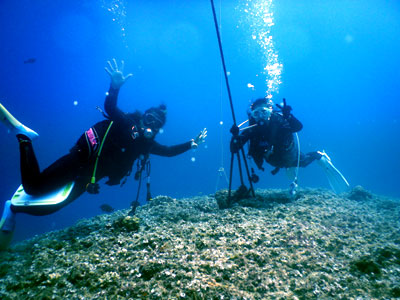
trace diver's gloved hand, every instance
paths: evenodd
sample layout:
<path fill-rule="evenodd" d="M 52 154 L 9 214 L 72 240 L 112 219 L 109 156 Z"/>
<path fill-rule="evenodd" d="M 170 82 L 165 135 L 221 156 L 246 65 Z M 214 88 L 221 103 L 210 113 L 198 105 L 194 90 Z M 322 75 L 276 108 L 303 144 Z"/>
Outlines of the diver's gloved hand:
<path fill-rule="evenodd" d="M 121 66 L 119 69 L 115 59 L 113 59 L 114 67 L 112 65 L 110 61 L 107 61 L 109 68 L 105 67 L 105 71 L 110 75 L 111 81 L 111 87 L 115 89 L 119 89 L 125 82 L 127 79 L 133 76 L 131 73 L 125 76 L 123 74 L 124 67 L 124 63 L 123 59 L 121 62 Z"/>
<path fill-rule="evenodd" d="M 238 136 L 239 132 L 239 127 L 235 124 L 231 126 L 230 132 L 231 132 L 233 136 Z"/>
<path fill-rule="evenodd" d="M 292 107 L 286 104 L 286 100 L 287 99 L 283 98 L 283 106 L 279 105 L 281 104 L 276 104 L 276 105 L 281 111 L 284 118 L 287 119 L 290 117 L 292 109 Z"/>
<path fill-rule="evenodd" d="M 97 194 L 99 193 L 99 189 L 100 187 L 98 183 L 88 183 L 86 186 L 86 191 L 91 194 Z"/>
<path fill-rule="evenodd" d="M 205 142 L 205 139 L 207 135 L 207 130 L 205 127 L 198 135 L 194 140 L 193 138 L 191 145 L 192 149 L 196 149 L 198 146 L 199 145 Z"/>

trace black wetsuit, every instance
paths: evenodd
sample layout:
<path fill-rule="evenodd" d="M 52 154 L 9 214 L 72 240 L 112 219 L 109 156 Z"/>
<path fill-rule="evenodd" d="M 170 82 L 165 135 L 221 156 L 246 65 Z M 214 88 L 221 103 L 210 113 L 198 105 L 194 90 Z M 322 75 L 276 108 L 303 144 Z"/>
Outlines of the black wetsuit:
<path fill-rule="evenodd" d="M 253 159 L 259 169 L 264 170 L 262 166 L 264 160 L 268 163 L 276 168 L 273 172 L 274 175 L 280 168 L 296 167 L 298 162 L 298 146 L 294 140 L 294 133 L 300 131 L 303 127 L 300 121 L 290 114 L 289 118 L 285 118 L 279 113 L 273 112 L 269 121 L 245 130 L 239 135 L 237 145 L 231 144 L 231 150 L 234 152 L 250 140 L 249 152 L 248 153 Z M 321 155 L 316 152 L 311 152 L 306 154 L 300 153 L 299 167 L 305 167 L 316 159 L 320 158 Z M 250 125 L 256 124 L 254 120 L 250 117 Z"/>
<path fill-rule="evenodd" d="M 97 152 L 109 125 L 113 121 L 103 146 L 97 167 L 96 176 L 96 181 L 108 177 L 107 185 L 119 185 L 121 180 L 130 174 L 134 161 L 142 155 L 154 154 L 162 156 L 175 156 L 191 149 L 191 141 L 173 146 L 167 146 L 161 145 L 152 139 L 148 139 L 141 135 L 133 140 L 132 135 L 132 126 L 137 125 L 141 117 L 141 113 L 127 115 L 117 108 L 117 99 L 119 90 L 110 88 L 105 101 L 105 111 L 111 119 L 102 121 L 96 124 L 83 134 L 68 154 L 62 157 L 41 172 L 30 140 L 20 137 L 21 177 L 25 192 L 32 195 L 39 195 L 62 187 L 73 180 L 75 185 L 71 194 L 67 199 L 58 205 L 40 206 L 12 206 L 13 211 L 39 215 L 49 214 L 68 204 L 84 193 L 93 173 Z M 96 144 L 90 143 L 90 137 L 96 136 Z"/>

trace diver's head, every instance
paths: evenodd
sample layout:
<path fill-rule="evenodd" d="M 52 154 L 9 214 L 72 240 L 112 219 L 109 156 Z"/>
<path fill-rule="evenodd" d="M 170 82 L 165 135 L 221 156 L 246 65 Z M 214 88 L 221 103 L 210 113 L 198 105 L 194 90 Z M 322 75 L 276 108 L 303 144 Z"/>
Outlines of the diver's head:
<path fill-rule="evenodd" d="M 166 121 L 166 106 L 162 104 L 158 107 L 151 107 L 150 109 L 146 110 L 142 117 L 143 127 L 143 136 L 150 139 L 155 137 L 155 136 L 160 130 L 164 125 Z"/>
<path fill-rule="evenodd" d="M 252 103 L 248 112 L 249 116 L 249 118 L 253 118 L 256 123 L 261 124 L 268 121 L 271 117 L 273 109 L 273 103 L 271 99 L 263 98 L 259 98 Z"/>

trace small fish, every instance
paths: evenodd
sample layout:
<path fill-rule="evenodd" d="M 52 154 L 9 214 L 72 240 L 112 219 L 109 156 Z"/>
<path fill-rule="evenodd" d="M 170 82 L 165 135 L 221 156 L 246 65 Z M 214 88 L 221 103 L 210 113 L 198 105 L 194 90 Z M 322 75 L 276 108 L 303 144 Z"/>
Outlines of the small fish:
<path fill-rule="evenodd" d="M 25 59 L 24 64 L 32 64 L 36 62 L 36 58 L 30 58 L 26 60 Z"/>
<path fill-rule="evenodd" d="M 100 209 L 104 212 L 110 213 L 114 211 L 115 209 L 109 205 L 107 204 L 102 204 L 100 207 Z"/>

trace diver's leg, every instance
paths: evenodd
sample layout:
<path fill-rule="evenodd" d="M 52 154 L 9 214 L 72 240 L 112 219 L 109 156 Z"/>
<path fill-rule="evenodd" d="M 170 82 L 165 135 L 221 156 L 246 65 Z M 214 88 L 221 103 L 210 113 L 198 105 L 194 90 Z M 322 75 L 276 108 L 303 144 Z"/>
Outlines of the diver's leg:
<path fill-rule="evenodd" d="M 299 154 L 297 146 L 293 143 L 291 146 L 286 149 L 280 149 L 278 150 L 274 149 L 274 150 L 269 156 L 265 157 L 266 161 L 271 165 L 277 168 L 286 168 L 295 167 L 297 166 L 298 158 L 298 154 Z M 277 173 L 278 169 L 277 171 L 273 171 Z M 274 172 L 273 175 L 275 175 Z"/>
<path fill-rule="evenodd" d="M 316 151 L 312 152 L 310 152 L 306 154 L 302 153 L 300 155 L 300 167 L 305 167 L 309 165 L 311 163 L 316 160 L 319 160 L 322 156 L 320 152 Z"/>
<path fill-rule="evenodd" d="M 20 162 L 21 178 L 22 184 L 26 193 L 31 194 L 37 194 L 37 186 L 39 185 L 38 181 L 40 177 L 40 171 L 38 163 L 33 149 L 32 142 L 27 136 L 20 134 L 17 135 L 19 144 L 20 154 Z"/>
<path fill-rule="evenodd" d="M 73 151 L 57 160 L 42 172 L 40 170 L 30 139 L 23 135 L 18 135 L 18 139 L 20 144 L 21 172 L 22 183 L 26 193 L 32 195 L 38 195 L 46 193 L 50 191 L 55 190 L 64 186 L 68 183 L 75 180 L 75 178 L 79 175 L 83 162 L 79 151 Z"/>
<path fill-rule="evenodd" d="M 62 157 L 38 175 L 39 179 L 34 182 L 34 185 L 30 185 L 31 191 L 35 192 L 34 196 L 43 194 L 63 188 L 69 183 L 73 181 L 75 183 L 71 192 L 67 198 L 61 202 L 56 204 L 43 204 L 43 202 L 36 203 L 33 201 L 27 205 L 12 205 L 10 209 L 14 212 L 31 214 L 32 215 L 45 215 L 53 213 L 58 210 L 67 205 L 84 193 L 86 189 L 86 185 L 90 179 L 89 171 L 81 171 L 81 166 L 84 170 L 84 165 L 80 157 L 79 152 L 74 151 Z"/>
<path fill-rule="evenodd" d="M 31 181 L 29 178 L 33 178 L 39 174 L 39 169 L 36 158 L 33 152 L 31 141 L 28 137 L 24 135 L 18 134 L 17 136 L 20 143 L 21 169 L 21 174 L 24 174 L 23 180 Z M 10 199 L 4 203 L 4 207 L 1 219 L 0 220 L 0 251 L 7 249 L 12 240 L 13 235 L 15 227 L 16 219 L 16 213 Z M 0 117 L 4 118 L 3 120 L 9 121 L 4 115 L 6 111 L 4 107 L 0 107 Z"/>
<path fill-rule="evenodd" d="M 22 134 L 29 137 L 31 139 L 38 137 L 38 134 L 18 121 L 14 116 L 10 114 L 6 108 L 0 103 L 0 121 L 6 126 L 12 132 L 17 135 Z"/>
<path fill-rule="evenodd" d="M 80 176 L 87 175 L 85 171 L 84 164 L 81 160 L 79 154 L 80 153 L 72 152 L 68 154 L 63 156 L 56 161 L 48 167 L 42 171 L 40 177 L 42 187 L 41 188 L 42 192 L 48 192 L 57 189 L 61 188 L 71 181 L 75 181 Z"/>

